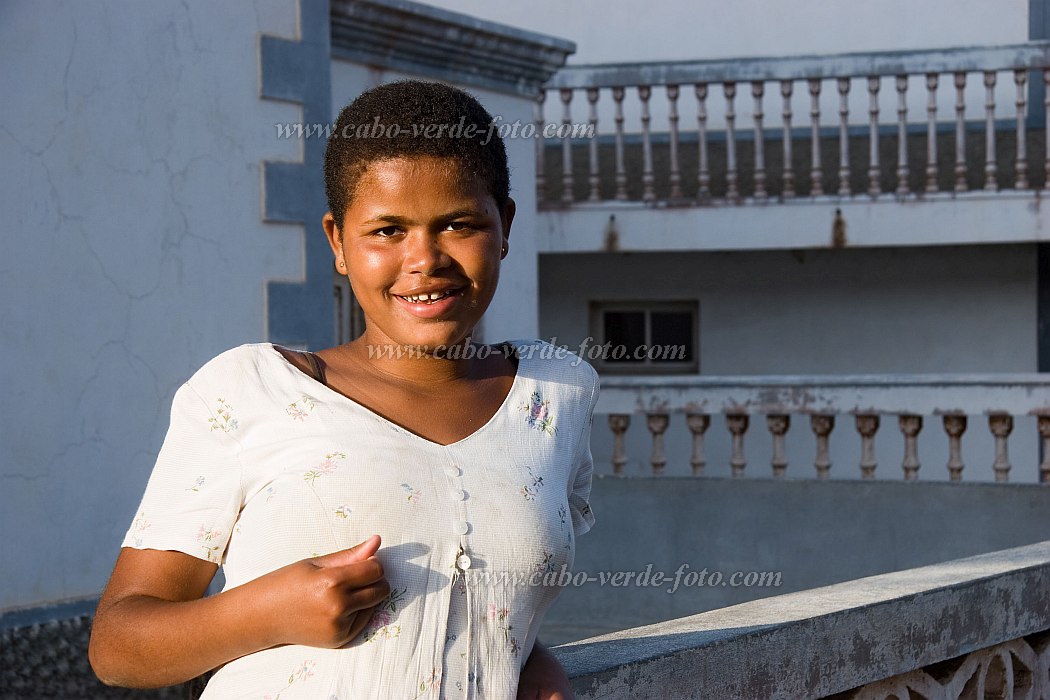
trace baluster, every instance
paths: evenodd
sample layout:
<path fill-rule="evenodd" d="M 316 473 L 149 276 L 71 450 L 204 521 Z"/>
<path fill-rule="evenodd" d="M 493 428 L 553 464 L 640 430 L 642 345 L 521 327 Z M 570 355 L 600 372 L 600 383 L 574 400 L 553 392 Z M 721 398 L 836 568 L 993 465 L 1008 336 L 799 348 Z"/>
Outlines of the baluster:
<path fill-rule="evenodd" d="M 608 418 L 610 428 L 614 435 L 613 455 L 612 459 L 614 474 L 623 474 L 627 459 L 625 444 L 625 434 L 630 424 L 630 415 L 626 414 L 610 414 Z"/>
<path fill-rule="evenodd" d="M 707 83 L 697 83 L 694 88 L 698 104 L 697 110 L 699 154 L 698 187 L 697 200 L 702 203 L 710 200 L 710 179 L 707 143 L 707 123 L 706 100 L 708 89 Z M 1050 171 L 1050 150 L 1048 150 L 1048 171 Z"/>
<path fill-rule="evenodd" d="M 861 455 L 860 466 L 862 479 L 873 479 L 877 465 L 874 446 L 874 437 L 880 425 L 880 417 L 876 414 L 856 414 L 855 419 L 856 428 L 861 437 Z"/>
<path fill-rule="evenodd" d="M 995 438 L 995 458 L 993 464 L 996 482 L 1007 482 L 1011 466 L 1008 459 L 1007 439 L 1013 428 L 1013 416 L 1008 414 L 990 414 L 989 419 L 989 427 Z"/>
<path fill-rule="evenodd" d="M 937 142 L 937 132 L 936 119 L 937 105 L 936 94 L 939 78 L 938 74 L 929 72 L 926 76 L 926 84 L 928 92 L 927 113 L 927 145 L 926 192 L 933 193 L 938 191 Z"/>
<path fill-rule="evenodd" d="M 710 424 L 710 416 L 707 414 L 700 414 L 690 413 L 686 415 L 686 423 L 692 435 L 691 465 L 693 476 L 702 476 L 706 463 L 704 448 L 704 435 Z"/>
<path fill-rule="evenodd" d="M 570 204 L 574 201 L 573 188 L 571 129 L 572 121 L 570 104 L 573 96 L 573 89 L 563 87 L 560 91 L 560 97 L 563 104 L 563 114 L 562 123 L 567 126 L 567 134 L 562 140 L 563 169 L 562 180 L 562 194 L 561 201 L 566 204 Z"/>
<path fill-rule="evenodd" d="M 727 171 L 727 200 L 731 202 L 739 202 L 739 194 L 737 188 L 737 172 L 736 155 L 734 99 L 736 92 L 736 84 L 728 81 L 724 86 L 724 93 L 727 103 L 725 115 L 726 127 Z"/>
<path fill-rule="evenodd" d="M 955 107 L 956 115 L 955 133 L 956 151 L 955 176 L 955 192 L 962 192 L 968 190 L 965 145 L 965 121 L 964 117 L 965 107 L 965 96 L 966 72 L 955 72 L 954 77 L 954 83 L 956 90 L 956 103 Z"/>
<path fill-rule="evenodd" d="M 908 75 L 897 75 L 896 80 L 896 88 L 898 96 L 898 106 L 897 110 L 898 120 L 898 151 L 897 184 L 896 193 L 898 197 L 906 197 L 910 191 L 908 180 L 910 173 L 908 161 L 907 138 L 907 126 L 906 122 L 907 112 L 906 94 L 908 85 Z"/>
<path fill-rule="evenodd" d="M 1046 147 L 1044 170 L 1045 175 L 1044 190 L 1050 190 L 1050 136 L 1045 136 L 1050 134 L 1050 67 L 1043 70 L 1044 92 L 1044 109 L 1045 115 L 1044 132 Z"/>
<path fill-rule="evenodd" d="M 1040 465 L 1039 482 L 1045 484 L 1050 483 L 1050 415 L 1040 415 L 1038 418 L 1038 430 L 1041 440 L 1042 461 Z"/>
<path fill-rule="evenodd" d="M 868 194 L 875 199 L 881 192 L 881 185 L 880 181 L 881 171 L 879 159 L 879 135 L 878 128 L 879 110 L 878 95 L 881 84 L 880 76 L 870 76 L 867 80 L 869 96 L 869 168 L 868 172 L 869 180 Z"/>
<path fill-rule="evenodd" d="M 664 443 L 663 436 L 669 424 L 669 416 L 666 414 L 647 414 L 647 426 L 652 434 L 652 448 L 651 465 L 653 475 L 658 476 L 663 473 L 667 461 L 664 449 Z"/>
<path fill-rule="evenodd" d="M 995 127 L 994 123 L 995 103 L 994 91 L 997 75 L 995 71 L 984 71 L 984 82 L 986 90 L 986 125 L 985 182 L 984 189 L 988 191 L 997 191 L 996 177 L 997 171 L 995 141 Z"/>
<path fill-rule="evenodd" d="M 544 138 L 537 138 L 535 142 L 536 160 L 536 179 L 537 201 L 542 203 L 546 196 L 545 157 Z M 545 124 L 544 121 L 543 106 L 547 92 L 541 88 L 536 98 L 533 108 L 536 133 L 542 135 Z"/>
<path fill-rule="evenodd" d="M 599 97 L 599 88 L 588 88 L 586 92 L 589 105 L 589 122 L 592 134 L 589 140 L 589 168 L 590 172 L 589 179 L 589 201 L 600 201 L 600 175 L 597 130 L 598 118 L 597 104 Z"/>
<path fill-rule="evenodd" d="M 753 116 L 755 127 L 754 139 L 755 157 L 754 190 L 754 197 L 756 201 L 763 201 L 767 200 L 765 163 L 764 158 L 764 144 L 763 121 L 764 117 L 763 106 L 764 83 L 760 81 L 754 81 L 751 85 L 754 102 L 754 111 Z"/>
<path fill-rule="evenodd" d="M 651 87 L 643 85 L 637 88 L 641 106 L 642 141 L 643 151 L 643 172 L 642 176 L 643 186 L 643 201 L 649 202 L 655 200 L 653 164 L 652 155 L 650 127 L 651 116 L 649 106 L 649 100 L 651 96 Z"/>
<path fill-rule="evenodd" d="M 961 437 L 967 426 L 967 416 L 957 414 L 950 414 L 943 417 L 944 428 L 949 438 L 949 456 L 947 467 L 951 481 L 961 481 L 964 464 L 961 458 Z"/>
<path fill-rule="evenodd" d="M 840 97 L 840 159 L 838 196 L 847 198 L 851 193 L 849 178 L 850 174 L 849 152 L 848 117 L 849 112 L 848 103 L 848 95 L 851 82 L 849 78 L 838 78 L 838 90 Z"/>
<path fill-rule="evenodd" d="M 792 135 L 791 131 L 792 111 L 791 100 L 793 89 L 793 80 L 784 80 L 779 84 L 783 101 L 783 157 L 784 161 L 782 193 L 782 199 L 790 199 L 795 196 L 794 185 L 794 174 L 792 158 Z"/>
<path fill-rule="evenodd" d="M 920 466 L 917 450 L 917 436 L 921 430 L 923 421 L 921 416 L 916 415 L 902 414 L 899 418 L 899 426 L 905 441 L 904 455 L 902 465 L 905 481 L 916 480 Z"/>
<path fill-rule="evenodd" d="M 774 478 L 782 478 L 785 474 L 788 463 L 784 446 L 785 435 L 790 425 L 790 416 L 782 414 L 767 415 L 767 425 L 773 437 L 773 447 L 771 464 Z"/>
<path fill-rule="evenodd" d="M 835 425 L 835 416 L 828 414 L 813 414 L 810 421 L 812 430 L 816 437 L 817 448 L 814 464 L 818 479 L 828 479 L 832 462 L 829 455 L 829 437 Z"/>
<path fill-rule="evenodd" d="M 615 108 L 614 120 L 615 126 L 615 139 L 616 173 L 615 177 L 616 187 L 615 199 L 620 200 L 627 200 L 626 186 L 627 180 L 624 162 L 624 126 L 623 103 L 625 92 L 624 87 L 613 87 L 612 92 Z"/>
<path fill-rule="evenodd" d="M 746 460 L 744 452 L 744 436 L 749 424 L 749 416 L 745 414 L 726 414 L 726 425 L 732 435 L 730 464 L 732 477 L 738 477 L 743 476 L 746 465 Z"/>
<path fill-rule="evenodd" d="M 1027 93 L 1026 86 L 1028 73 L 1026 69 L 1014 69 L 1014 81 L 1017 87 L 1016 110 L 1017 156 L 1015 166 L 1015 189 L 1028 189 L 1027 172 L 1026 139 L 1025 121 L 1027 101 Z"/>
<path fill-rule="evenodd" d="M 822 81 L 818 79 L 809 79 L 808 84 L 809 92 L 811 96 L 811 159 L 812 163 L 811 176 L 811 196 L 818 196 L 823 194 L 822 180 L 823 176 L 821 161 L 820 126 L 819 128 L 820 108 L 819 100 Z M 1050 172 L 1050 150 L 1048 150 L 1048 172 Z"/>
<path fill-rule="evenodd" d="M 679 130 L 678 126 L 679 118 L 677 107 L 677 101 L 679 94 L 679 85 L 668 85 L 666 89 L 669 105 L 669 115 L 670 139 L 669 143 L 670 171 L 669 179 L 670 183 L 670 199 L 682 199 L 681 181 L 678 150 L 679 142 Z"/>

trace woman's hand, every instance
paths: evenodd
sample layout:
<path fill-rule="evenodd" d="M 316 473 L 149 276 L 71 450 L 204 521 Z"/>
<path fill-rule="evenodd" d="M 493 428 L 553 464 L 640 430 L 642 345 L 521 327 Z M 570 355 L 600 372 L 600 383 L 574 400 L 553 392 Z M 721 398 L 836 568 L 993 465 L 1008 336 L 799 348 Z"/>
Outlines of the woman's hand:
<path fill-rule="evenodd" d="M 203 597 L 217 565 L 177 551 L 123 549 L 98 606 L 89 647 L 90 663 L 101 680 L 110 685 L 144 688 L 171 685 L 189 680 L 241 656 L 282 644 L 296 644 L 333 648 L 343 646 L 359 634 L 370 618 L 373 607 L 389 593 L 381 565 L 374 556 L 381 542 L 377 535 L 351 549 L 296 562 L 212 597 Z"/>
<path fill-rule="evenodd" d="M 520 676 L 516 700 L 573 700 L 574 694 L 566 673 L 555 657 L 537 641 L 529 658 Z"/>
<path fill-rule="evenodd" d="M 297 562 L 274 571 L 250 583 L 260 595 L 259 605 L 269 610 L 269 618 L 272 623 L 268 636 L 272 644 L 293 644 L 329 648 L 340 648 L 352 641 L 368 623 L 375 605 L 389 594 L 390 588 L 384 577 L 383 567 L 374 555 L 380 546 L 380 536 L 374 535 L 353 548 Z"/>

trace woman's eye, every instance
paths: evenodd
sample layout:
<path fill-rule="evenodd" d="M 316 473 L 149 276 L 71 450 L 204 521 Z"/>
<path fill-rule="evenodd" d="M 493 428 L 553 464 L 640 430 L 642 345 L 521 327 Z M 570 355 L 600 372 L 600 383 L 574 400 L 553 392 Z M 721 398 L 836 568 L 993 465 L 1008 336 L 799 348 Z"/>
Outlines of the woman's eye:
<path fill-rule="evenodd" d="M 395 226 L 389 226 L 377 230 L 373 232 L 373 234 L 382 237 L 390 237 L 395 235 L 399 233 L 400 229 Z"/>
<path fill-rule="evenodd" d="M 446 230 L 457 231 L 465 230 L 471 227 L 468 222 L 460 221 L 454 221 L 447 224 Z"/>

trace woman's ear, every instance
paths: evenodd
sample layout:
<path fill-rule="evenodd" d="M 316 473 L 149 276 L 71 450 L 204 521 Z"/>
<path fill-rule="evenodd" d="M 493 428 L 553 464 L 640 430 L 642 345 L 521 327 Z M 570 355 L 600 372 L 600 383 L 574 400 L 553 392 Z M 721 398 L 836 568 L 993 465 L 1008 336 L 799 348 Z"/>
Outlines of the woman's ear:
<path fill-rule="evenodd" d="M 326 212 L 322 220 L 322 225 L 335 259 L 334 262 L 339 273 L 344 275 L 348 272 L 342 248 L 342 234 L 331 212 Z"/>

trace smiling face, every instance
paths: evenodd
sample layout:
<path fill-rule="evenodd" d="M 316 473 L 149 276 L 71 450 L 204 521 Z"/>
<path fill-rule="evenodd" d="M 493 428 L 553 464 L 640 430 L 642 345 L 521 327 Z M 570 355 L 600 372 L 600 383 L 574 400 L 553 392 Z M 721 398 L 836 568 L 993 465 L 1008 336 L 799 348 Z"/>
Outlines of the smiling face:
<path fill-rule="evenodd" d="M 372 346 L 391 345 L 433 348 L 458 344 L 469 336 L 491 301 L 498 281 L 500 261 L 505 252 L 515 205 L 510 200 L 502 212 L 491 195 L 475 175 L 464 174 L 458 161 L 445 158 L 419 157 L 374 161 L 359 178 L 341 226 L 328 214 L 323 222 L 340 272 L 347 275 L 367 322 L 362 341 Z"/>

